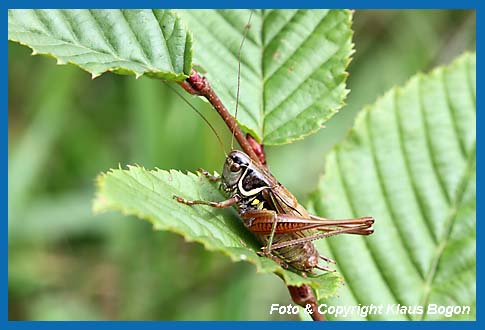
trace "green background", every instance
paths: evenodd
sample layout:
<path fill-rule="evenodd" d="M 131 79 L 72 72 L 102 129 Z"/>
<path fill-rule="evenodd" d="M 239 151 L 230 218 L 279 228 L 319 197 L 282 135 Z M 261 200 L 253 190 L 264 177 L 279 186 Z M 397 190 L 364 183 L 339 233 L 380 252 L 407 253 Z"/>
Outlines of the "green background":
<path fill-rule="evenodd" d="M 27 48 L 9 42 L 9 319 L 49 320 L 54 319 L 133 319 L 214 320 L 283 319 L 287 317 L 267 314 L 272 303 L 290 304 L 289 295 L 281 280 L 274 276 L 256 274 L 253 266 L 243 263 L 233 264 L 223 255 L 207 252 L 198 244 L 187 243 L 175 234 L 152 231 L 150 223 L 113 213 L 95 216 L 91 212 L 95 175 L 110 168 L 136 163 L 148 168 L 177 169 L 194 171 L 199 167 L 220 171 L 224 157 L 213 134 L 194 112 L 159 81 L 106 74 L 92 81 L 89 74 L 70 66 L 56 66 L 54 60 L 41 57 L 31 57 Z M 436 66 L 448 63 L 465 50 L 475 50 L 475 11 L 357 11 L 353 17 L 355 52 L 349 71 L 348 86 L 351 90 L 346 106 L 316 134 L 290 145 L 266 149 L 273 174 L 303 202 L 313 189 L 324 168 L 323 157 L 330 148 L 344 137 L 358 110 L 394 85 L 401 84 L 418 71 L 426 72 Z M 225 141 L 230 141 L 228 131 L 207 105 L 195 99 L 190 99 L 216 126 Z"/>

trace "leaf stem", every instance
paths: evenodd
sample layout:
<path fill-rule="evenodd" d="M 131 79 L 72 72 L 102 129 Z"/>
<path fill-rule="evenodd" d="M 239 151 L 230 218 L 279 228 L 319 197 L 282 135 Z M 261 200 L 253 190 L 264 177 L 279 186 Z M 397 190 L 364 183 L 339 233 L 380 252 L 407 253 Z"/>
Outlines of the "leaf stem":
<path fill-rule="evenodd" d="M 237 124 L 233 116 L 229 112 L 215 92 L 206 77 L 202 76 L 194 69 L 192 69 L 192 75 L 183 82 L 179 84 L 189 93 L 205 97 L 219 114 L 226 124 L 231 132 L 234 132 L 234 136 L 245 153 L 254 161 L 263 164 L 253 148 Z"/>
<path fill-rule="evenodd" d="M 323 314 L 319 313 L 318 309 L 318 305 L 313 291 L 309 285 L 305 284 L 301 286 L 287 286 L 293 301 L 304 308 L 306 308 L 306 305 L 310 305 L 312 311 L 311 316 L 314 321 L 324 321 L 325 319 Z"/>

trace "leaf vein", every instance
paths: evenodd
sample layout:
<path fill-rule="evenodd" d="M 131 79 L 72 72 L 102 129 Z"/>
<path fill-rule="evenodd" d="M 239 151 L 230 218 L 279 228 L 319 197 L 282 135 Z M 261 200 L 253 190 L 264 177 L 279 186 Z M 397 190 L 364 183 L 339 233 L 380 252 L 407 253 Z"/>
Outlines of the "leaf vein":
<path fill-rule="evenodd" d="M 346 282 L 346 288 L 347 286 L 349 292 L 355 300 L 357 303 L 357 305 L 363 305 L 365 304 L 363 300 L 359 299 L 358 295 L 353 286 L 353 282 Z M 335 249 L 332 245 L 332 240 L 327 240 L 326 242 L 329 250 L 333 257 L 337 255 Z M 344 266 L 340 264 L 338 269 L 341 274 L 343 278 L 347 278 L 346 274 L 348 269 Z"/>
<path fill-rule="evenodd" d="M 239 34 L 241 34 L 241 27 L 237 26 L 228 18 L 226 16 L 224 12 L 224 10 L 217 10 L 216 13 L 224 20 L 227 25 L 231 27 L 231 29 L 235 31 Z M 246 40 L 252 43 L 254 46 L 259 47 L 261 46 L 252 38 L 252 37 L 250 33 L 249 32 L 246 36 Z M 253 15 L 258 15 L 257 13 L 253 13 Z M 254 12 L 254 10 L 251 9 L 249 10 Z M 244 27 L 243 27 L 244 29 L 246 28 Z"/>
<path fill-rule="evenodd" d="M 99 21 L 96 14 L 95 14 L 93 10 L 88 10 L 89 13 L 92 18 L 96 28 L 100 34 L 106 45 L 111 51 L 111 53 L 106 53 L 116 57 L 118 56 L 114 55 L 119 53 L 117 49 L 110 39 L 106 34 Z"/>
<path fill-rule="evenodd" d="M 351 217 L 357 217 L 357 213 L 350 194 L 350 190 L 341 169 L 340 150 L 336 150 L 336 170 L 340 179 L 342 188 L 343 188 L 345 198 L 347 201 L 351 211 Z M 372 261 L 374 266 L 378 271 L 379 276 L 386 285 L 390 293 L 394 298 L 398 302 L 402 304 L 393 288 L 384 276 L 384 271 L 382 267 L 378 261 L 374 250 L 367 240 L 363 239 L 364 243 L 368 250 Z M 410 319 L 410 315 L 406 314 L 406 318 Z"/>
<path fill-rule="evenodd" d="M 476 70 L 472 70 L 470 69 L 471 61 L 467 61 L 466 67 L 465 71 L 467 76 L 467 82 L 470 92 L 470 96 L 473 102 L 475 113 L 476 111 L 476 88 L 475 84 L 473 84 L 471 77 L 471 72 Z"/>
<path fill-rule="evenodd" d="M 137 48 L 140 50 L 144 60 L 144 62 L 147 67 L 151 67 L 150 63 L 152 62 L 151 56 L 147 53 L 141 42 L 138 37 L 138 36 L 133 29 L 131 22 L 126 16 L 125 10 L 120 10 L 121 14 L 121 15 L 129 30 L 132 36 L 133 40 L 135 40 L 137 44 Z M 174 67 L 170 57 L 170 63 L 172 71 Z"/>
<path fill-rule="evenodd" d="M 279 34 L 282 33 L 283 30 L 287 28 L 288 25 L 292 22 L 299 12 L 297 10 L 293 12 L 293 13 L 289 19 L 286 23 L 282 25 L 278 32 L 273 35 L 271 39 L 267 41 L 263 38 L 264 46 L 265 48 L 269 48 L 269 47 Z M 277 10 L 272 12 L 267 16 L 269 17 L 265 17 L 265 22 L 274 12 L 276 16 L 277 15 L 279 14 Z"/>
<path fill-rule="evenodd" d="M 458 192 L 452 204 L 449 208 L 448 218 L 445 222 L 445 234 L 442 239 L 440 245 L 436 248 L 434 257 L 431 262 L 430 270 L 426 276 L 425 289 L 421 301 L 421 305 L 427 305 L 431 295 L 433 282 L 435 278 L 441 258 L 451 235 L 453 227 L 456 221 L 458 208 L 465 194 L 466 186 L 471 175 L 476 161 L 475 155 L 476 143 L 473 151 L 468 158 L 466 167 L 459 184 Z M 423 313 L 421 316 L 422 320 L 427 315 Z"/>
<path fill-rule="evenodd" d="M 446 200 L 447 206 L 450 206 L 451 201 L 449 195 L 442 177 L 438 169 L 437 160 L 436 160 L 431 141 L 431 134 L 427 118 L 427 112 L 424 105 L 423 101 L 423 97 L 422 84 L 422 76 L 417 80 L 418 84 L 418 93 L 419 105 L 418 107 L 422 115 L 423 130 L 425 134 L 425 144 L 427 147 L 427 152 L 436 178 L 441 191 L 444 196 Z"/>
<path fill-rule="evenodd" d="M 159 19 L 158 13 L 153 10 L 151 10 L 151 12 L 157 22 L 157 25 L 160 32 L 163 37 L 163 42 L 162 42 L 165 47 L 166 51 L 169 55 L 170 59 L 170 63 L 173 70 L 174 70 L 174 63 L 177 61 L 171 56 L 175 56 L 175 53 L 173 53 L 169 50 L 169 46 L 168 42 L 171 38 L 175 30 L 175 21 L 174 21 L 171 35 L 168 38 L 165 34 L 165 32 L 163 29 L 160 25 L 160 23 L 164 21 L 166 15 L 166 11 L 164 10 L 163 9 L 162 15 Z"/>
<path fill-rule="evenodd" d="M 460 151 L 463 158 L 466 159 L 467 157 L 467 153 L 463 137 L 460 133 L 458 127 L 456 113 L 457 109 L 454 106 L 451 99 L 449 87 L 447 83 L 446 71 L 442 71 L 440 74 L 440 82 L 442 83 L 442 87 L 444 91 L 447 108 L 449 114 L 451 118 L 452 125 L 455 136 L 458 141 Z"/>
<path fill-rule="evenodd" d="M 224 49 L 228 50 L 228 53 L 232 55 L 232 57 L 236 60 L 236 64 L 239 60 L 238 55 L 236 49 L 229 49 L 228 44 L 218 38 L 218 34 L 211 31 L 207 28 L 206 24 L 205 24 L 199 20 L 201 20 L 194 12 L 194 14 L 190 16 L 195 20 L 199 22 L 198 27 L 200 29 L 204 29 L 206 32 L 206 34 L 212 36 L 213 40 L 214 40 Z M 255 70 L 249 63 L 247 59 L 241 58 L 241 63 L 244 67 L 249 69 L 251 73 L 252 73 L 256 76 L 259 76 L 259 73 L 255 71 Z M 232 63 L 226 61 L 226 64 L 230 66 Z"/>
<path fill-rule="evenodd" d="M 266 82 L 270 81 L 276 74 L 283 70 L 285 65 L 291 60 L 295 58 L 296 53 L 307 43 L 310 38 L 314 37 L 316 30 L 320 28 L 328 16 L 324 16 L 326 17 L 321 18 L 318 24 L 315 25 L 312 29 L 297 46 L 295 46 L 291 54 L 276 68 L 273 71 L 268 77 L 265 77 Z M 331 59 L 332 55 L 334 55 L 338 51 L 336 51 L 327 58 L 320 66 L 322 65 Z M 333 25 L 327 28 L 326 31 L 330 30 L 336 26 L 340 22 L 338 22 Z M 330 42 L 327 38 L 326 41 Z M 336 49 L 340 51 L 340 48 Z M 321 36 L 324 37 L 325 35 Z"/>
<path fill-rule="evenodd" d="M 419 209 L 421 215 L 427 229 L 428 234 L 436 246 L 438 239 L 436 234 L 433 230 L 432 221 L 422 201 L 419 191 L 417 187 L 416 180 L 411 169 L 410 161 L 408 153 L 405 147 L 403 127 L 402 124 L 402 118 L 400 114 L 400 110 L 398 96 L 398 89 L 394 94 L 395 117 L 396 123 L 398 129 L 397 131 L 399 139 L 399 145 L 401 152 L 403 156 L 406 173 L 407 177 L 410 178 L 410 182 L 413 192 L 414 197 Z"/>
<path fill-rule="evenodd" d="M 383 174 L 376 156 L 377 152 L 374 135 L 372 133 L 371 122 L 370 124 L 371 116 L 371 112 L 367 112 L 365 120 L 365 128 L 367 132 L 369 139 L 372 159 L 375 171 L 380 192 L 383 198 L 384 203 L 385 207 L 389 213 L 391 221 L 396 229 L 399 239 L 400 243 L 404 250 L 409 261 L 414 267 L 420 278 L 423 279 L 424 275 L 420 270 L 420 268 L 417 262 L 413 257 L 411 252 L 411 248 L 408 241 L 404 239 L 405 235 L 403 232 L 399 222 L 397 220 L 396 212 L 393 207 L 389 199 L 389 194 L 386 188 L 385 182 L 383 178 Z"/>

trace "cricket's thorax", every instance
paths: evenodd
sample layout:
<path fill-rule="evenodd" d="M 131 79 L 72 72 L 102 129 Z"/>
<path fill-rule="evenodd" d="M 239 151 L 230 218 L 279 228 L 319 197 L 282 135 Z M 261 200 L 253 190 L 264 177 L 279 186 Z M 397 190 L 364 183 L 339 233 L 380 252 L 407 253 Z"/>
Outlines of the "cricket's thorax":
<path fill-rule="evenodd" d="M 246 170 L 241 179 L 238 185 L 239 192 L 246 197 L 251 197 L 256 194 L 260 194 L 264 189 L 272 188 L 270 186 L 271 184 L 264 176 L 261 172 L 257 171 L 250 166 Z"/>
<path fill-rule="evenodd" d="M 260 210 L 267 209 L 268 204 L 265 200 L 265 196 L 263 192 L 267 189 L 271 189 L 270 184 L 260 173 L 251 168 L 247 168 L 244 175 L 238 183 L 237 192 L 241 197 L 241 201 L 238 206 L 241 212 L 244 212 L 250 210 Z"/>

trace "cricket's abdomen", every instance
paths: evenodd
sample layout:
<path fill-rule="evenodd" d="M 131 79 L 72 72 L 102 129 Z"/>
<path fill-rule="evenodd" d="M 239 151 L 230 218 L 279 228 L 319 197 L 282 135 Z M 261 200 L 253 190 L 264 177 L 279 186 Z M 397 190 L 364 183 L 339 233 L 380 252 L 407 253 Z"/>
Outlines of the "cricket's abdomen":
<path fill-rule="evenodd" d="M 303 243 L 292 245 L 270 251 L 289 266 L 297 270 L 302 271 L 307 273 L 311 273 L 318 263 L 320 255 L 312 242 L 308 241 Z M 273 245 L 281 242 L 285 242 L 306 237 L 311 235 L 312 231 L 307 230 L 279 235 L 275 235 L 273 239 Z M 259 238 L 264 246 L 268 244 L 269 239 L 269 235 L 258 235 Z"/>

